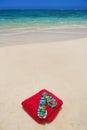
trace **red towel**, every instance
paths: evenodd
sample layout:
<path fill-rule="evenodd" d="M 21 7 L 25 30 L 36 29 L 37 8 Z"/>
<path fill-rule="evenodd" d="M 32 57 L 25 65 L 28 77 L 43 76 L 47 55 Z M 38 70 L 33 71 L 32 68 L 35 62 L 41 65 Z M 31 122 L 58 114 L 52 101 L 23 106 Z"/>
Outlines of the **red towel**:
<path fill-rule="evenodd" d="M 23 107 L 26 112 L 36 121 L 39 123 L 51 122 L 56 116 L 58 113 L 63 103 L 63 101 L 47 90 L 45 89 L 44 89 L 40 91 L 34 95 L 27 99 L 22 102 Z M 43 119 L 39 118 L 37 114 L 38 108 L 40 101 L 41 98 L 43 93 L 45 92 L 55 99 L 57 103 L 57 104 L 55 108 L 50 107 L 47 102 L 46 105 L 47 115 L 45 119 Z"/>

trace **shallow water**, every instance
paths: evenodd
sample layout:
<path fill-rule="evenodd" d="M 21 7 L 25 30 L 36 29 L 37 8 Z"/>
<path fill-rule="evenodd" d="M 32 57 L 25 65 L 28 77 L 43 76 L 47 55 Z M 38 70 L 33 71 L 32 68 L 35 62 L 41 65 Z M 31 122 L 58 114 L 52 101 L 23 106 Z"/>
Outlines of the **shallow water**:
<path fill-rule="evenodd" d="M 32 29 L 39 28 L 44 27 L 42 28 L 46 27 L 48 28 L 52 27 L 69 26 L 69 25 L 73 27 L 77 27 L 82 26 L 86 27 L 87 25 L 87 10 L 0 10 L 0 29 L 18 28 L 25 28 L 29 27 L 27 28 Z"/>

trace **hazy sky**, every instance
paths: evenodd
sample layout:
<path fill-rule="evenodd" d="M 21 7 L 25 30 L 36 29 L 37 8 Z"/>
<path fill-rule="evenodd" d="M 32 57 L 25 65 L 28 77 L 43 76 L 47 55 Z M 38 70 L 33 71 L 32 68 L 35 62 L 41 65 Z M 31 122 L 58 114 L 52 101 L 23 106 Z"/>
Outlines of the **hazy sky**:
<path fill-rule="evenodd" d="M 0 9 L 24 9 L 28 8 L 26 9 L 35 8 L 33 9 L 40 8 L 49 8 L 47 9 L 51 8 L 55 8 L 66 9 L 87 9 L 87 0 L 0 0 Z"/>

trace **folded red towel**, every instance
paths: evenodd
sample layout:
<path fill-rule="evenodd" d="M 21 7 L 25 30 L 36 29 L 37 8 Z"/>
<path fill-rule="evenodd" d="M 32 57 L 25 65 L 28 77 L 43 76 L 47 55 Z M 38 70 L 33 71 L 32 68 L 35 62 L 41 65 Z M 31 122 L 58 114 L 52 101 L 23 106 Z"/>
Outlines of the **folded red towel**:
<path fill-rule="evenodd" d="M 58 113 L 63 103 L 63 101 L 47 90 L 45 89 L 44 89 L 40 91 L 34 95 L 27 99 L 22 102 L 23 107 L 26 112 L 35 120 L 39 123 L 51 122 L 56 116 Z"/>

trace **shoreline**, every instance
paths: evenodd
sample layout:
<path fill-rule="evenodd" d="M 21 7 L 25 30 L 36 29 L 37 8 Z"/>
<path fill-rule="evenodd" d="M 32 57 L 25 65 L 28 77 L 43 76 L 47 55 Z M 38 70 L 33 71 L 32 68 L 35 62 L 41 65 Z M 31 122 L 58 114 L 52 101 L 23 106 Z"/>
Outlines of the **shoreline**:
<path fill-rule="evenodd" d="M 39 28 L 31 30 L 29 28 L 25 29 L 27 28 L 16 29 L 16 28 L 12 30 L 13 29 L 9 30 L 0 30 L 0 46 L 16 45 L 19 44 L 17 45 L 26 44 L 33 44 L 42 43 L 40 44 L 45 43 L 56 42 L 63 41 L 67 41 L 71 40 L 87 38 L 87 28 L 77 27 L 79 28 L 75 27 L 73 28 L 69 26 L 68 27 L 52 28 L 54 27 L 48 28 Z"/>

